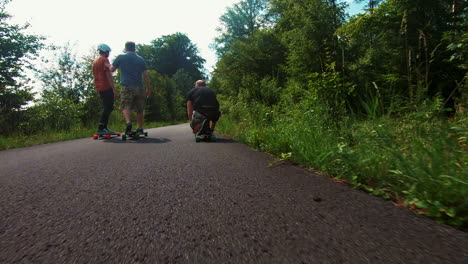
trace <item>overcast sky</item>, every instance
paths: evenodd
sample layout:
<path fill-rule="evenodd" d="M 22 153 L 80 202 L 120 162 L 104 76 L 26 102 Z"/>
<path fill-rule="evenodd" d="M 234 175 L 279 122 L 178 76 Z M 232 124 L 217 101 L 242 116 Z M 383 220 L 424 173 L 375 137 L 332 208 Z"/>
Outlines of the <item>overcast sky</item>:
<path fill-rule="evenodd" d="M 210 72 L 216 61 L 215 52 L 209 48 L 216 35 L 216 28 L 220 26 L 219 17 L 230 7 L 240 0 L 131 0 L 12 0 L 6 7 L 7 12 L 12 16 L 11 23 L 22 25 L 29 22 L 31 32 L 47 37 L 48 43 L 62 45 L 67 42 L 73 45 L 78 55 L 88 55 L 100 43 L 107 43 L 112 49 L 110 60 L 122 52 L 125 42 L 130 40 L 140 44 L 148 44 L 152 40 L 178 32 L 185 33 L 198 48 L 202 57 L 207 60 L 206 67 Z M 359 12 L 356 7 L 352 12 Z"/>

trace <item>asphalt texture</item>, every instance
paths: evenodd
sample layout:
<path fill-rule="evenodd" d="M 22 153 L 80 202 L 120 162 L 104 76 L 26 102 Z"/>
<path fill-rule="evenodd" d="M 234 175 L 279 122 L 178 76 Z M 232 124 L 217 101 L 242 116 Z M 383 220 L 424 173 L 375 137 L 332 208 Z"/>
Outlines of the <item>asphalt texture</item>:
<path fill-rule="evenodd" d="M 299 263 L 468 263 L 468 234 L 395 206 L 390 202 L 333 182 L 329 179 L 288 163 L 274 163 L 275 158 L 221 136 L 214 142 L 196 143 L 188 124 L 147 130 L 149 137 L 123 142 L 119 138 L 96 140 L 88 138 L 0 152 L 0 263 Z"/>

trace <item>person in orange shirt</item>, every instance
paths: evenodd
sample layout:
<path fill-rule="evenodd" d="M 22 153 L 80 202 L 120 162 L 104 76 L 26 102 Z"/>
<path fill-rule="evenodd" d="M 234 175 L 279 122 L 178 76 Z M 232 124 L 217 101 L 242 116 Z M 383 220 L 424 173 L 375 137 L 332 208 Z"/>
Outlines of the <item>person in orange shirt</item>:
<path fill-rule="evenodd" d="M 104 44 L 100 44 L 97 49 L 100 55 L 93 63 L 93 71 L 95 88 L 97 92 L 99 92 L 104 108 L 102 112 L 98 129 L 97 133 L 115 133 L 107 128 L 110 115 L 113 110 L 114 101 L 117 97 L 117 92 L 113 80 L 111 70 L 111 65 L 108 58 L 110 53 L 111 49 L 108 45 Z"/>

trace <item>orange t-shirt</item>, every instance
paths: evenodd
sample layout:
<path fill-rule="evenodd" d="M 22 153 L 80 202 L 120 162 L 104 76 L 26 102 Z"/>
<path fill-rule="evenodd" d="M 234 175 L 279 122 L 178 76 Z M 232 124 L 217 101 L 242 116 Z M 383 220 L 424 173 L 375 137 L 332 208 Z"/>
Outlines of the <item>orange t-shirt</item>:
<path fill-rule="evenodd" d="M 110 72 L 110 64 L 108 59 L 104 57 L 101 56 L 93 62 L 93 69 L 94 81 L 96 89 L 99 92 L 108 90 L 112 88 L 106 76 L 107 72 Z"/>

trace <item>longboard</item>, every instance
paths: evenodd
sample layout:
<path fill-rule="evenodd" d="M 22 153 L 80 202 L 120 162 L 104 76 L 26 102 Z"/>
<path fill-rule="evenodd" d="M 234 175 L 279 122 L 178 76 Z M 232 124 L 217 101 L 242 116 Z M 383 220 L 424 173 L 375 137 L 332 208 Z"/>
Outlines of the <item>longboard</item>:
<path fill-rule="evenodd" d="M 94 140 L 101 139 L 109 139 L 114 137 L 118 137 L 122 135 L 121 134 L 120 132 L 115 132 L 111 133 L 97 133 L 92 136 L 92 137 Z"/>
<path fill-rule="evenodd" d="M 197 143 L 202 141 L 209 142 L 216 142 L 216 136 L 213 134 L 198 134 L 200 135 L 195 135 L 195 140 Z"/>
<path fill-rule="evenodd" d="M 144 133 L 138 132 L 135 130 L 133 130 L 129 133 L 122 133 L 121 138 L 123 139 L 121 140 L 126 140 L 127 138 L 131 139 L 129 138 L 137 139 L 141 137 L 146 137 L 148 136 L 148 132 L 142 132 Z"/>
<path fill-rule="evenodd" d="M 195 141 L 198 142 L 204 141 L 207 142 L 212 142 L 216 141 L 216 137 L 213 133 L 209 127 L 210 121 L 207 119 L 206 118 L 203 122 L 199 132 L 195 135 Z"/>

